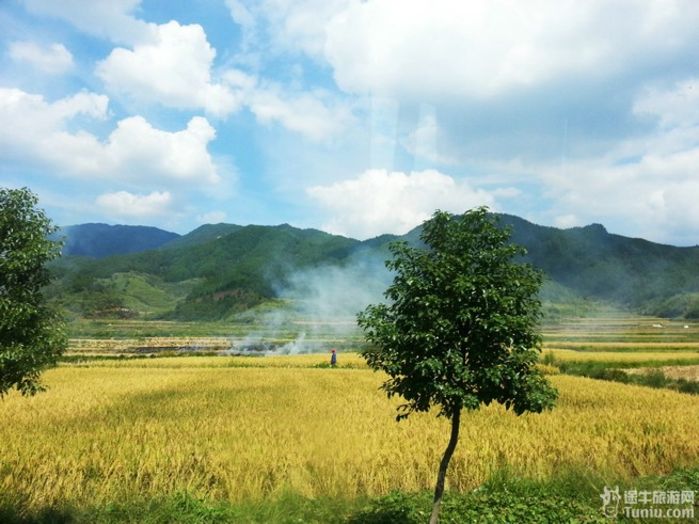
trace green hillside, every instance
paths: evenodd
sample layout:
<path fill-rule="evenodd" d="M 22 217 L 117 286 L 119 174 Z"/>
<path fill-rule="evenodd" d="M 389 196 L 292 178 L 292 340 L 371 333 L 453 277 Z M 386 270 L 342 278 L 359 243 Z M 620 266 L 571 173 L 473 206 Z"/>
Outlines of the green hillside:
<path fill-rule="evenodd" d="M 513 228 L 513 240 L 527 247 L 528 251 L 527 261 L 540 268 L 552 279 L 582 296 L 600 298 L 629 306 L 636 309 L 642 308 L 652 302 L 691 292 L 699 291 L 699 247 L 677 247 L 653 243 L 642 239 L 630 238 L 608 233 L 604 227 L 598 224 L 562 230 L 554 228 L 535 225 L 517 217 L 503 215 L 503 222 Z"/>
<path fill-rule="evenodd" d="M 98 261 L 73 258 L 55 265 L 54 270 L 60 281 L 49 291 L 68 309 L 82 315 L 154 315 L 166 318 L 204 320 L 222 318 L 232 313 L 247 309 L 275 296 L 278 290 L 286 285 L 288 275 L 300 269 L 338 263 L 347 257 L 360 242 L 310 229 L 302 230 L 287 225 L 234 227 L 232 233 L 199 243 L 186 241 L 182 244 L 132 255 L 122 255 L 105 258 Z"/>
<path fill-rule="evenodd" d="M 163 250 L 178 247 L 192 246 L 216 240 L 239 230 L 244 226 L 222 223 L 217 224 L 206 224 L 199 227 L 187 234 L 178 237 L 168 242 L 162 246 Z"/>
<path fill-rule="evenodd" d="M 58 280 L 48 292 L 67 309 L 80 316 L 117 316 L 190 320 L 213 320 L 226 318 L 284 294 L 290 283 L 295 286 L 300 273 L 308 280 L 320 268 L 337 267 L 339 272 L 327 286 L 346 285 L 348 293 L 376 286 L 375 273 L 382 271 L 380 261 L 386 258 L 388 244 L 397 239 L 418 242 L 419 227 L 403 236 L 383 235 L 363 242 L 310 229 L 298 229 L 286 224 L 277 226 L 244 226 L 218 224 L 202 226 L 155 249 L 133 254 L 123 254 L 95 260 L 82 257 L 66 257 L 53 265 Z M 697 317 L 699 313 L 699 247 L 679 248 L 611 234 L 598 224 L 565 230 L 536 225 L 514 216 L 501 215 L 502 223 L 513 228 L 513 240 L 528 249 L 526 260 L 545 272 L 548 280 L 542 292 L 547 314 L 552 317 L 586 313 L 601 302 L 660 316 Z M 351 281 L 338 283 L 342 277 Z"/>

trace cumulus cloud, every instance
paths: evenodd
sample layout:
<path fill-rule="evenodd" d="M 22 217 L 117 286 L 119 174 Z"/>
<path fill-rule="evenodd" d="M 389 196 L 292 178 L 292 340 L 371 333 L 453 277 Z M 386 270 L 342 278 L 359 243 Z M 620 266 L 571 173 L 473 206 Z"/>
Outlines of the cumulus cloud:
<path fill-rule="evenodd" d="M 59 4 L 51 0 L 25 0 L 25 4 L 31 12 L 62 18 L 84 32 L 109 39 L 127 46 L 114 48 L 107 58 L 98 63 L 96 72 L 110 93 L 126 97 L 138 102 L 157 103 L 171 107 L 186 109 L 203 109 L 212 115 L 223 117 L 237 110 L 240 106 L 240 102 L 232 91 L 212 77 L 211 68 L 217 51 L 210 46 L 203 28 L 200 24 L 181 25 L 175 20 L 159 25 L 145 22 L 132 16 L 140 4 L 140 0 L 97 0 L 86 7 L 82 0 L 67 0 Z"/>
<path fill-rule="evenodd" d="M 325 47 L 327 26 L 332 19 L 351 4 L 353 0 L 226 0 L 232 18 L 243 29 L 245 46 L 261 46 L 271 52 L 278 51 L 302 52 L 317 58 L 323 57 Z"/>
<path fill-rule="evenodd" d="M 699 193 L 699 174 L 696 167 L 699 163 L 699 146 L 690 149 L 662 155 L 644 154 L 635 161 L 610 164 L 591 159 L 570 164 L 564 174 L 553 168 L 541 168 L 544 183 L 554 203 L 552 212 L 562 211 L 563 215 L 556 218 L 556 225 L 565 226 L 603 220 L 621 223 L 626 234 L 657 240 L 696 244 L 699 239 L 694 232 L 699 231 L 699 211 L 693 203 Z"/>
<path fill-rule="evenodd" d="M 237 69 L 229 69 L 223 75 L 223 80 L 237 95 L 242 103 L 254 114 L 258 121 L 264 124 L 277 123 L 314 141 L 324 141 L 340 134 L 353 119 L 350 108 L 325 91 L 321 90 L 307 91 L 289 90 L 274 82 L 263 80 Z"/>
<path fill-rule="evenodd" d="M 64 45 L 58 43 L 42 46 L 34 42 L 22 41 L 12 42 L 9 47 L 9 55 L 14 61 L 26 63 L 46 74 L 62 74 L 69 70 L 73 67 L 73 56 Z"/>
<path fill-rule="evenodd" d="M 529 170 L 539 176 L 554 204 L 552 212 L 562 214 L 555 221 L 561 225 L 604 220 L 614 220 L 622 224 L 626 233 L 652 239 L 695 245 L 699 240 L 699 208 L 693 203 L 699 193 L 699 97 L 694 93 L 695 79 L 686 79 L 664 90 L 657 88 L 642 90 L 633 104 L 633 112 L 639 116 L 655 118 L 657 125 L 656 130 L 642 136 L 622 140 L 604 155 L 587 158 L 570 159 L 563 170 L 560 166 L 529 166 Z"/>
<path fill-rule="evenodd" d="M 144 195 L 135 194 L 125 191 L 117 191 L 119 192 L 107 193 L 98 196 L 95 202 L 102 212 L 109 216 L 121 218 L 148 218 L 162 216 L 169 213 L 172 202 L 172 197 L 170 193 L 166 191 L 162 192 L 154 192 Z"/>
<path fill-rule="evenodd" d="M 333 104 L 328 93 L 287 90 L 277 83 L 261 80 L 256 76 L 234 69 L 228 69 L 215 81 L 211 72 L 216 52 L 208 42 L 203 28 L 198 25 L 181 25 L 174 21 L 156 27 L 156 36 L 153 40 L 135 45 L 133 49 L 119 48 L 113 50 L 108 57 L 97 66 L 97 74 L 104 82 L 108 92 L 146 103 L 156 103 L 171 107 L 186 109 L 202 108 L 211 115 L 224 117 L 244 106 L 248 107 L 261 123 L 276 123 L 316 141 L 325 139 L 338 133 L 350 119 L 350 111 L 338 104 Z"/>
<path fill-rule="evenodd" d="M 128 117 L 118 122 L 105 141 L 83 130 L 72 132 L 69 125 L 72 119 L 79 115 L 95 118 L 106 118 L 108 101 L 106 96 L 85 92 L 49 103 L 41 96 L 14 89 L 0 88 L 0 151 L 9 156 L 21 159 L 26 162 L 41 162 L 57 170 L 58 174 L 64 175 L 134 180 L 152 179 L 186 181 L 193 183 L 217 183 L 220 178 L 206 145 L 215 137 L 215 131 L 204 117 L 193 117 L 184 130 L 172 132 L 156 129 L 141 116 Z"/>
<path fill-rule="evenodd" d="M 142 117 L 136 116 L 121 120 L 108 139 L 104 152 L 111 163 L 113 172 L 124 171 L 127 165 L 135 176 L 146 170 L 153 175 L 173 179 L 199 181 L 214 183 L 219 180 L 215 166 L 205 146 L 215 137 L 215 130 L 204 117 L 193 117 L 184 130 L 173 132 L 163 131 L 155 128 Z"/>
<path fill-rule="evenodd" d="M 663 0 L 616 2 L 593 0 L 585 2 L 563 2 L 552 0 L 541 0 L 524 4 L 516 0 L 476 0 L 465 2 L 450 0 L 384 0 L 352 3 L 333 17 L 326 27 L 325 57 L 333 67 L 337 83 L 346 91 L 437 100 L 468 97 L 481 98 L 495 96 L 507 91 L 538 86 L 566 77 L 602 77 L 635 67 L 640 61 L 662 63 L 662 57 L 681 48 L 692 49 L 699 17 L 699 4 L 691 0 L 679 0 L 670 4 Z"/>
<path fill-rule="evenodd" d="M 100 37 L 107 38 L 118 43 L 133 43 L 150 37 L 153 26 L 135 18 L 132 13 L 140 6 L 141 0 L 93 0 L 87 3 L 83 0 L 63 0 L 59 2 L 52 0 L 22 0 L 29 11 L 38 14 L 51 16 L 67 21 L 82 31 Z"/>
<path fill-rule="evenodd" d="M 473 188 L 468 184 L 434 170 L 407 173 L 382 170 L 368 170 L 353 179 L 345 180 L 330 185 L 309 187 L 306 191 L 309 197 L 325 210 L 330 219 L 322 226 L 325 231 L 362 238 L 366 238 L 387 232 L 403 234 L 430 217 L 437 208 L 453 212 L 462 212 L 476 206 L 494 204 L 494 199 L 487 191 Z"/>
<path fill-rule="evenodd" d="M 699 17 L 699 6 L 692 0 L 635 0 L 623 1 L 591 0 L 584 2 L 537 0 L 524 4 L 516 0 L 473 0 L 466 2 L 455 0 L 367 0 L 227 0 L 232 18 L 241 26 L 248 41 L 267 51 L 301 52 L 330 64 L 339 85 L 349 92 L 437 100 L 454 97 L 490 97 L 506 91 L 537 86 L 571 76 L 600 78 L 636 67 L 640 62 L 663 64 L 667 53 L 692 52 L 696 44 L 695 30 Z"/>
<path fill-rule="evenodd" d="M 81 115 L 102 120 L 107 117 L 108 97 L 94 93 L 82 92 L 59 100 L 53 103 L 47 103 L 41 95 L 31 94 L 15 88 L 0 88 L 0 146 L 8 152 L 12 152 L 12 146 L 16 146 L 20 149 L 30 142 L 34 143 L 37 149 L 48 136 L 64 131 L 65 123 L 74 117 Z M 29 154 L 34 155 L 34 150 Z"/>
<path fill-rule="evenodd" d="M 148 103 L 160 103 L 167 106 L 192 109 L 201 108 L 216 116 L 226 116 L 240 107 L 240 101 L 228 87 L 212 79 L 211 68 L 216 52 L 208 42 L 203 28 L 199 24 L 181 25 L 176 20 L 156 27 L 153 39 L 133 45 L 133 49 L 115 48 L 106 59 L 98 64 L 96 72 L 110 92 Z"/>
<path fill-rule="evenodd" d="M 263 80 L 238 70 L 227 69 L 219 77 L 213 73 L 216 51 L 209 43 L 204 29 L 198 24 L 182 25 L 175 20 L 159 25 L 137 20 L 132 14 L 139 4 L 138 0 L 98 1 L 86 9 L 80 2 L 68 0 L 64 10 L 45 0 L 27 0 L 27 5 L 32 11 L 62 18 L 84 31 L 125 44 L 112 50 L 108 56 L 97 64 L 96 74 L 103 82 L 108 93 L 141 104 L 156 104 L 179 109 L 202 109 L 211 116 L 226 117 L 246 105 L 261 123 L 277 123 L 314 141 L 324 140 L 338 134 L 351 119 L 351 111 L 324 91 L 290 90 L 277 83 Z M 236 20 L 248 30 L 253 31 L 261 9 L 268 14 L 275 13 L 286 34 L 306 34 L 302 28 L 322 11 L 328 18 L 335 10 L 334 1 L 327 4 L 308 2 L 296 6 L 292 3 L 270 4 L 246 7 L 243 3 L 232 1 L 228 4 Z M 308 10 L 313 4 L 317 11 Z M 101 23 L 92 23 L 98 17 Z M 289 17 L 280 16 L 288 12 Z"/>
<path fill-rule="evenodd" d="M 633 112 L 640 116 L 646 115 L 659 120 L 661 125 L 666 128 L 676 126 L 689 126 L 699 124 L 699 78 L 692 78 L 681 81 L 669 89 L 648 88 L 636 100 L 633 106 Z"/>
<path fill-rule="evenodd" d="M 477 165 L 486 159 L 560 157 L 563 123 L 569 116 L 571 140 L 566 143 L 567 155 L 599 153 L 629 129 L 627 117 L 633 84 L 653 78 L 663 68 L 677 70 L 687 65 L 698 43 L 695 29 L 699 22 L 699 4 L 691 0 L 592 0 L 585 2 L 535 0 L 526 4 L 513 0 L 490 1 L 354 0 L 227 0 L 232 16 L 248 36 L 250 53 L 259 53 L 258 60 L 274 58 L 280 51 L 288 61 L 298 60 L 302 53 L 327 66 L 337 84 L 346 94 L 372 97 L 368 112 L 374 112 L 376 99 L 396 100 L 401 106 L 428 104 L 437 110 L 403 133 L 392 133 L 390 128 L 373 129 L 371 139 L 396 137 L 399 147 L 418 159 L 416 163 L 396 166 L 403 169 L 455 165 Z M 353 111 L 359 119 L 365 113 Z"/>
<path fill-rule="evenodd" d="M 332 108 L 325 104 L 320 97 L 310 93 L 284 93 L 280 88 L 269 87 L 255 90 L 249 93 L 248 105 L 259 121 L 263 123 L 278 122 L 286 128 L 299 133 L 315 141 L 320 141 L 338 135 L 352 117 L 349 109 L 342 107 Z"/>

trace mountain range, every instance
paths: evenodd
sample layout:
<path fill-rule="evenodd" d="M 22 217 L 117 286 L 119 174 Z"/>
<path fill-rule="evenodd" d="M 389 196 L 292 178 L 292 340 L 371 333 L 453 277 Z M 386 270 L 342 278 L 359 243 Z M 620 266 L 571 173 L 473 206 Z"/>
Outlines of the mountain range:
<path fill-rule="evenodd" d="M 136 253 L 156 248 L 180 237 L 180 235 L 154 227 L 146 226 L 112 225 L 100 223 L 88 223 L 63 227 L 58 233 L 53 235 L 54 239 L 63 239 L 63 255 L 85 256 L 96 258 L 103 258 L 111 255 Z"/>
<path fill-rule="evenodd" d="M 56 278 L 48 293 L 67 310 L 82 316 L 113 316 L 194 320 L 224 319 L 269 300 L 282 297 L 299 272 L 307 273 L 329 267 L 347 270 L 361 261 L 363 273 L 352 272 L 353 277 L 383 271 L 381 261 L 387 258 L 389 242 L 396 240 L 419 241 L 420 226 L 402 236 L 388 234 L 364 241 L 326 233 L 315 229 L 299 229 L 286 224 L 275 226 L 208 224 L 182 235 L 147 226 L 108 226 L 104 224 L 82 224 L 62 229 L 65 240 L 63 256 L 51 266 Z M 512 228 L 512 240 L 527 249 L 526 261 L 541 269 L 547 277 L 541 296 L 550 313 L 567 314 L 592 302 L 609 304 L 638 312 L 674 317 L 699 318 L 699 247 L 677 247 L 611 234 L 600 224 L 564 229 L 536 225 L 513 215 L 498 215 L 502 224 Z"/>

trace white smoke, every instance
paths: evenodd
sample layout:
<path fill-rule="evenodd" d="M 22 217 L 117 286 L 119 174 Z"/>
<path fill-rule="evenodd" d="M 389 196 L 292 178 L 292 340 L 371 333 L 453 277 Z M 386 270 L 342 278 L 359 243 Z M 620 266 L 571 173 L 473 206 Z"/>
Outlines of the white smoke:
<path fill-rule="evenodd" d="M 383 259 L 375 253 L 359 253 L 336 265 L 327 265 L 305 268 L 291 274 L 284 285 L 278 286 L 277 293 L 284 306 L 262 313 L 251 313 L 253 330 L 242 339 L 233 343 L 231 353 L 264 355 L 269 354 L 293 354 L 328 351 L 337 346 L 354 349 L 361 343 L 362 335 L 356 323 L 356 315 L 370 304 L 384 301 L 383 293 L 391 280 L 391 274 L 385 267 Z"/>

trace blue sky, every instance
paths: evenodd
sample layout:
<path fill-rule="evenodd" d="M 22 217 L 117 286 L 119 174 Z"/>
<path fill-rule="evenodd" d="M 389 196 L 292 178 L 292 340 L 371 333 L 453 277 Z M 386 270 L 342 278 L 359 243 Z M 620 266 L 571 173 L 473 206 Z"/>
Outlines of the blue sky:
<path fill-rule="evenodd" d="M 479 204 L 559 228 L 602 222 L 612 232 L 680 245 L 699 245 L 699 11 L 696 0 L 519 1 L 511 0 L 194 0 L 190 1 L 120 0 L 4 0 L 0 8 L 0 186 L 33 188 L 53 220 L 63 225 L 92 221 L 154 225 L 182 233 L 210 222 L 275 224 L 284 222 L 361 238 L 408 231 L 438 208 L 458 213 Z"/>

